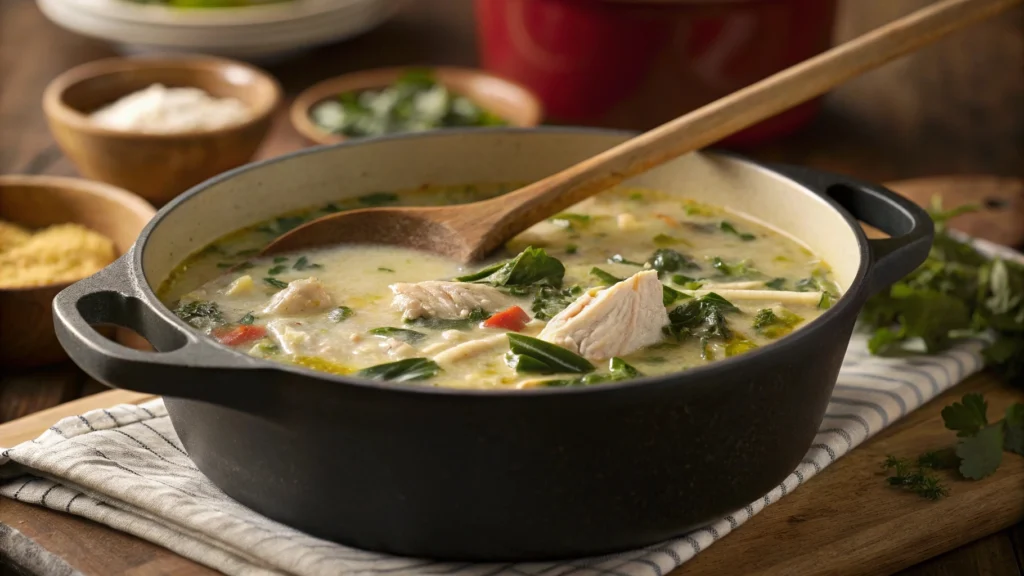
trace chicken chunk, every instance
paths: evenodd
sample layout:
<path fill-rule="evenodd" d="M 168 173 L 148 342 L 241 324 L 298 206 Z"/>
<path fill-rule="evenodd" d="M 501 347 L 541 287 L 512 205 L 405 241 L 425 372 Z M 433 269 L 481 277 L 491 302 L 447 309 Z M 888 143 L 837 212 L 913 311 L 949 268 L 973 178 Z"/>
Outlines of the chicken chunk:
<path fill-rule="evenodd" d="M 669 323 L 667 311 L 663 303 L 663 288 L 656 271 L 646 270 L 595 293 L 587 292 L 551 319 L 539 335 L 540 339 L 564 347 L 589 359 L 599 360 L 625 355 L 660 341 L 663 327 Z"/>
<path fill-rule="evenodd" d="M 307 314 L 323 310 L 332 306 L 331 298 L 320 281 L 314 277 L 289 282 L 288 287 L 275 294 L 263 311 L 264 314 L 274 314 L 288 316 Z"/>
<path fill-rule="evenodd" d="M 291 355 L 312 356 L 320 353 L 321 341 L 305 327 L 301 323 L 294 320 L 277 319 L 268 322 L 267 329 L 269 334 L 285 354 Z"/>
<path fill-rule="evenodd" d="M 283 354 L 290 356 L 319 358 L 330 361 L 342 360 L 349 354 L 356 353 L 340 328 L 325 329 L 303 319 L 299 318 L 277 318 L 266 323 L 268 336 Z M 374 347 L 378 344 L 373 342 Z"/>
<path fill-rule="evenodd" d="M 489 313 L 507 308 L 517 303 L 512 297 L 491 286 L 472 283 L 444 281 L 426 281 L 417 283 L 397 283 L 389 286 L 394 294 L 392 306 L 403 313 L 403 318 L 409 320 L 421 317 L 434 317 L 444 319 L 454 319 L 467 317 L 474 309 L 481 309 Z"/>
<path fill-rule="evenodd" d="M 390 358 L 403 359 L 415 356 L 416 354 L 416 349 L 409 344 L 400 340 L 393 338 L 387 338 L 386 340 L 380 343 L 380 347 L 386 350 Z"/>

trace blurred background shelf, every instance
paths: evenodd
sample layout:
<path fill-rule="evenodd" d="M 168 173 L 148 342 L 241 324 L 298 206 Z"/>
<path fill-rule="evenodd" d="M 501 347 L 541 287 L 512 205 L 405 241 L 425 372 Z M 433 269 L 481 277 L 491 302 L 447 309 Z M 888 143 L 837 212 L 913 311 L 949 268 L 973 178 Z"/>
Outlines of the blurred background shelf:
<path fill-rule="evenodd" d="M 802 130 L 785 138 L 744 152 L 759 159 L 793 162 L 846 172 L 868 180 L 882 181 L 940 174 L 1024 176 L 1024 10 L 1016 9 L 854 81 L 826 96 L 821 112 Z M 55 152 L 38 102 L 45 83 L 73 65 L 117 54 L 113 45 L 69 32 L 46 20 L 32 0 L 2 0 L 0 10 L 0 173 L 37 171 L 56 162 L 51 172 L 71 174 L 72 167 Z M 266 68 L 280 80 L 289 97 L 320 80 L 348 72 L 376 67 L 415 64 L 479 66 L 473 0 L 415 0 L 374 30 L 343 42 L 319 47 Z M 930 0 L 839 0 L 833 37 L 840 42 L 925 4 Z M 302 145 L 298 135 L 287 126 L 286 111 L 282 111 L 263 156 L 274 155 L 274 148 Z"/>

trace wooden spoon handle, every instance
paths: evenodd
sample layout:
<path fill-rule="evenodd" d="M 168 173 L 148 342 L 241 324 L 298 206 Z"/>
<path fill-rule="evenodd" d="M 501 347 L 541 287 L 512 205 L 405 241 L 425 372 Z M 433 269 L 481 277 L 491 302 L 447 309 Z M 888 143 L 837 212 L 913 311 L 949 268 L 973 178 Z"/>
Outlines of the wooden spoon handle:
<path fill-rule="evenodd" d="M 473 222 L 462 222 L 466 230 L 475 229 L 477 233 L 473 243 L 478 245 L 471 258 L 482 256 L 537 222 L 624 180 L 686 153 L 696 150 L 824 93 L 850 79 L 937 40 L 947 34 L 1011 8 L 1023 0 L 944 0 L 919 10 L 662 125 L 587 160 L 507 195 L 482 203 L 472 216 Z"/>

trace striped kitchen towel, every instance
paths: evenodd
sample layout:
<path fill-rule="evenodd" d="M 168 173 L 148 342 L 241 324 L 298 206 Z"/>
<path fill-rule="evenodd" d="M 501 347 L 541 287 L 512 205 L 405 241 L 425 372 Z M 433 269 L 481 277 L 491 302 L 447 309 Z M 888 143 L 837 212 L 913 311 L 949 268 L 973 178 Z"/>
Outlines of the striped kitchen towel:
<path fill-rule="evenodd" d="M 567 575 L 662 576 L 688 560 L 806 482 L 859 444 L 983 367 L 981 340 L 966 340 L 940 355 L 879 359 L 868 354 L 864 334 L 853 338 L 819 432 L 806 456 L 789 477 L 762 498 L 680 538 L 627 553 L 555 563 L 474 564 L 440 562 L 390 556 L 355 549 L 321 540 L 267 519 L 228 498 L 196 469 L 176 437 L 161 399 L 140 405 L 121 405 L 63 419 L 38 438 L 0 452 L 0 496 L 82 516 L 143 538 L 224 573 L 235 575 L 322 575 L 357 574 L 490 576 L 507 575 Z"/>

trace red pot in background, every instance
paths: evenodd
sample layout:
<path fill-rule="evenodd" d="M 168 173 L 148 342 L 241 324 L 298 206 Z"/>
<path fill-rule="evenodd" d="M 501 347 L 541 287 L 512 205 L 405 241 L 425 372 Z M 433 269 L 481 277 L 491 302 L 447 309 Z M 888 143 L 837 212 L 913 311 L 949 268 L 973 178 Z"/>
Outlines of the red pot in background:
<path fill-rule="evenodd" d="M 476 0 L 477 35 L 484 69 L 524 84 L 539 95 L 551 122 L 636 130 L 646 130 L 830 48 L 835 12 L 835 0 L 671 0 L 649 1 L 569 0 Z M 792 132 L 810 121 L 819 108 L 821 100 L 814 100 L 752 127 L 722 142 L 726 145 L 754 145 Z"/>

